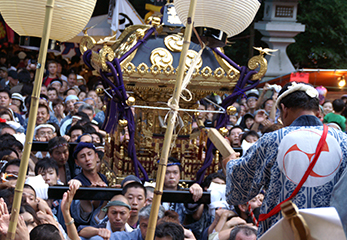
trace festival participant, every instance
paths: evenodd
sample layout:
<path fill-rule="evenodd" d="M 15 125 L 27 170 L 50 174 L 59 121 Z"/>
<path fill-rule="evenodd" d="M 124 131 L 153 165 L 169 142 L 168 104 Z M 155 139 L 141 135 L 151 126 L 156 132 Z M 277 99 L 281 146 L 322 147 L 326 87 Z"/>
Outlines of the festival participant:
<path fill-rule="evenodd" d="M 52 80 L 58 78 L 57 71 L 57 62 L 53 61 L 48 61 L 47 65 L 48 75 L 43 79 L 43 83 L 47 88 L 49 84 L 50 84 Z"/>
<path fill-rule="evenodd" d="M 241 136 L 240 135 L 242 134 L 243 130 L 240 126 L 235 126 L 231 128 L 229 132 L 228 139 L 230 141 L 230 145 L 237 148 L 241 146 L 240 140 Z"/>
<path fill-rule="evenodd" d="M 175 158 L 169 157 L 166 171 L 164 185 L 163 190 L 173 190 L 175 191 L 181 189 L 178 185 L 180 178 L 181 169 L 181 165 L 179 161 Z M 185 218 L 187 214 L 192 214 L 194 219 L 199 220 L 194 217 L 194 214 L 200 206 L 195 204 L 189 206 L 182 203 L 163 203 L 163 205 L 166 210 L 170 210 L 174 211 L 178 213 L 180 217 L 180 222 L 183 223 Z M 195 183 L 189 188 L 189 192 L 193 194 L 193 200 L 196 202 L 201 198 L 203 191 L 199 184 Z"/>
<path fill-rule="evenodd" d="M 333 104 L 333 106 L 334 112 L 331 112 L 326 115 L 325 116 L 323 122 L 324 123 L 337 123 L 343 132 L 345 132 L 346 128 L 346 118 L 343 116 L 341 114 L 345 107 L 345 105 L 342 99 L 335 99 L 332 104 Z"/>
<path fill-rule="evenodd" d="M 122 195 L 117 195 L 112 198 L 102 210 L 107 212 L 107 218 L 101 223 L 97 225 L 89 226 L 79 226 L 79 236 L 85 238 L 96 240 L 98 239 L 102 240 L 106 236 L 110 237 L 111 233 L 119 231 L 132 232 L 134 228 L 131 228 L 127 222 L 130 216 L 130 212 L 131 208 L 127 199 Z"/>
<path fill-rule="evenodd" d="M 129 203 L 131 207 L 131 212 L 129 220 L 128 218 L 128 223 L 132 228 L 136 228 L 138 226 L 139 222 L 139 211 L 145 206 L 146 202 L 146 190 L 144 186 L 140 183 L 135 181 L 133 182 L 127 183 L 124 187 L 122 191 L 122 193 L 129 202 Z"/>
<path fill-rule="evenodd" d="M 4 89 L 1 89 L 3 90 L 0 90 L 0 107 L 6 108 L 10 108 L 9 107 L 12 101 L 11 98 L 11 94 L 8 90 Z M 14 120 L 19 123 L 23 126 L 25 125 L 25 121 L 24 120 L 20 114 L 14 112 Z"/>
<path fill-rule="evenodd" d="M 48 147 L 50 155 L 57 163 L 59 168 L 58 170 L 58 174 L 61 182 L 65 184 L 66 184 L 71 180 L 74 175 L 72 171 L 71 173 L 70 167 L 67 161 L 68 161 L 69 157 L 69 146 L 67 141 L 62 137 L 55 137 L 48 142 Z"/>
<path fill-rule="evenodd" d="M 93 186 L 106 187 L 108 183 L 106 177 L 102 174 L 98 172 L 97 173 L 96 162 L 96 151 L 95 146 L 91 143 L 80 142 L 76 147 L 73 156 L 75 160 L 76 165 L 80 166 L 82 170 L 83 171 L 74 178 L 74 179 L 78 180 L 81 182 L 82 186 Z"/>
<path fill-rule="evenodd" d="M 227 180 L 227 189 L 226 194 L 228 203 L 234 205 L 243 204 L 257 195 L 264 185 L 268 188 L 261 209 L 260 221 L 258 235 L 262 234 L 281 218 L 279 204 L 290 196 L 291 201 L 300 208 L 324 207 L 329 206 L 332 189 L 339 179 L 346 166 L 347 160 L 347 135 L 337 130 L 323 126 L 319 118 L 319 94 L 310 84 L 292 82 L 285 85 L 280 92 L 276 104 L 280 111 L 281 120 L 286 127 L 264 135 L 250 148 L 242 158 L 236 159 L 238 154 L 234 153 L 223 161 L 223 167 L 226 172 Z M 311 170 L 307 170 L 310 164 Z"/>
<path fill-rule="evenodd" d="M 68 76 L 67 83 L 68 81 L 68 87 L 71 88 L 75 86 L 76 86 L 77 82 L 77 75 L 73 72 L 71 72 Z"/>
<path fill-rule="evenodd" d="M 148 227 L 150 214 L 152 205 L 148 205 L 146 206 L 140 210 L 139 215 L 139 228 L 134 229 L 132 232 L 123 232 L 125 231 L 119 232 L 115 232 L 111 234 L 110 240 L 144 240 L 146 239 L 147 229 Z M 164 217 L 165 210 L 161 205 L 159 208 L 158 215 L 158 219 L 160 219 Z"/>

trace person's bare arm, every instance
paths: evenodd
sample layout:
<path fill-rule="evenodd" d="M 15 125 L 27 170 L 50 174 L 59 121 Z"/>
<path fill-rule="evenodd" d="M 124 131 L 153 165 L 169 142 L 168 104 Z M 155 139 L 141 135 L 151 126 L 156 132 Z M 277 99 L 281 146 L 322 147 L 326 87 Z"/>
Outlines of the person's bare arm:
<path fill-rule="evenodd" d="M 264 97 L 266 93 L 269 89 L 269 85 L 270 84 L 266 83 L 260 96 L 259 97 L 258 101 L 257 102 L 256 108 L 254 109 L 258 110 L 256 109 L 260 109 L 261 105 L 263 104 L 264 98 Z"/>
<path fill-rule="evenodd" d="M 78 234 L 79 234 L 79 236 L 86 238 L 90 238 L 94 236 L 98 235 L 98 228 L 92 227 L 87 227 L 83 228 L 82 230 L 80 230 Z"/>
<path fill-rule="evenodd" d="M 61 208 L 63 215 L 68 235 L 71 240 L 80 240 L 77 230 L 75 226 L 73 218 L 71 217 L 70 210 L 71 203 L 77 190 L 77 189 L 75 185 L 71 185 L 69 190 L 68 191 L 64 193 L 61 203 Z"/>
<path fill-rule="evenodd" d="M 275 91 L 272 98 L 274 102 L 270 111 L 269 118 L 270 119 L 274 121 L 276 120 L 276 112 L 277 108 L 276 104 L 278 93 L 276 92 Z"/>

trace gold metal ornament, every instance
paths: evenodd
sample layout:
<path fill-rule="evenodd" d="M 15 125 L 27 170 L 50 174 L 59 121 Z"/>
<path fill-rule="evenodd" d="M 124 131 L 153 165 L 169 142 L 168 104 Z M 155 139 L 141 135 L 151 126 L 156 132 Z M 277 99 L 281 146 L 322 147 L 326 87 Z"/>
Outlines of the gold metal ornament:
<path fill-rule="evenodd" d="M 173 56 L 171 54 L 167 49 L 163 48 L 157 48 L 152 51 L 150 56 L 150 60 L 153 65 L 155 64 L 159 66 L 164 69 L 167 65 L 172 65 L 173 60 Z"/>
<path fill-rule="evenodd" d="M 104 89 L 102 88 L 98 88 L 97 87 L 96 92 L 98 95 L 103 95 L 104 93 Z"/>
<path fill-rule="evenodd" d="M 225 137 L 227 136 L 229 131 L 228 130 L 227 128 L 223 127 L 224 128 L 220 128 L 219 131 L 222 136 Z"/>
<path fill-rule="evenodd" d="M 191 67 L 191 63 L 192 65 L 194 58 L 199 54 L 195 51 L 190 49 L 189 51 L 188 49 L 187 57 L 185 63 L 185 69 L 187 70 Z M 202 65 L 202 59 L 200 56 L 197 64 L 196 67 L 197 68 L 199 69 Z"/>
<path fill-rule="evenodd" d="M 235 115 L 237 111 L 236 107 L 234 106 L 228 106 L 227 109 L 227 114 L 230 115 Z"/>
<path fill-rule="evenodd" d="M 206 78 L 210 77 L 212 73 L 212 71 L 210 67 L 206 66 L 207 67 L 204 67 L 201 71 L 202 76 Z"/>
<path fill-rule="evenodd" d="M 120 127 L 124 127 L 123 128 L 127 126 L 128 123 L 127 120 L 124 119 L 120 119 L 118 122 Z"/>
<path fill-rule="evenodd" d="M 260 68 L 257 73 L 252 75 L 251 80 L 255 81 L 263 77 L 265 74 L 267 70 L 267 62 L 263 55 L 259 55 L 251 58 L 248 62 L 248 67 L 249 69 L 254 70 L 260 67 Z"/>
<path fill-rule="evenodd" d="M 126 100 L 126 104 L 129 106 L 131 106 L 135 105 L 135 101 L 136 101 L 134 97 L 131 96 L 127 98 L 129 99 Z"/>
<path fill-rule="evenodd" d="M 103 105 L 101 110 L 105 112 L 106 111 L 107 107 L 106 105 Z"/>
<path fill-rule="evenodd" d="M 164 38 L 164 43 L 165 45 L 170 51 L 175 52 L 180 52 L 182 51 L 183 43 L 183 39 L 180 35 L 176 34 L 172 35 L 170 35 Z"/>
<path fill-rule="evenodd" d="M 100 59 L 101 65 L 103 71 L 110 71 L 106 63 L 106 61 L 108 61 L 110 62 L 114 60 L 115 56 L 115 54 L 113 50 L 109 47 L 105 45 L 104 45 L 102 49 L 99 52 Z"/>
<path fill-rule="evenodd" d="M 80 47 L 79 48 L 82 55 L 88 50 L 93 48 L 94 47 L 96 43 L 95 39 L 91 37 L 86 35 L 87 36 L 83 36 L 80 43 Z"/>
<path fill-rule="evenodd" d="M 218 67 L 220 68 L 215 69 L 214 74 L 217 79 L 223 78 L 225 73 L 226 72 L 222 69 L 224 68 Z"/>
<path fill-rule="evenodd" d="M 253 80 L 254 81 L 259 79 L 264 76 L 267 70 L 267 61 L 264 56 L 265 54 L 268 55 L 273 55 L 269 52 L 275 52 L 279 50 L 277 49 L 272 49 L 266 48 L 264 49 L 260 47 L 255 47 L 253 48 L 259 51 L 259 55 L 257 56 L 252 57 L 248 62 L 248 68 L 252 70 L 256 70 L 259 66 L 260 68 L 256 74 L 252 75 L 251 80 Z"/>
<path fill-rule="evenodd" d="M 150 69 L 152 74 L 155 75 L 159 74 L 161 71 L 161 67 L 156 64 L 155 64 L 151 66 Z"/>
<path fill-rule="evenodd" d="M 137 71 L 142 75 L 146 74 L 148 71 L 148 67 L 145 63 L 141 63 L 137 68 Z"/>
<path fill-rule="evenodd" d="M 231 80 L 238 79 L 240 74 L 240 72 L 230 64 L 223 58 L 219 56 L 219 55 L 214 52 L 213 53 L 216 59 L 219 64 L 227 74 L 229 79 Z M 223 48 L 217 48 L 220 52 L 224 53 L 224 52 Z"/>

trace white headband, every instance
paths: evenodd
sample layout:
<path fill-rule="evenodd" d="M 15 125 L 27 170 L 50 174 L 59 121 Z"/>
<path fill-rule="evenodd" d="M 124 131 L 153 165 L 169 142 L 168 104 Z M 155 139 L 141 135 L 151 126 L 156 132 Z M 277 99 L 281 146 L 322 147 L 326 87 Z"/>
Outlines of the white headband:
<path fill-rule="evenodd" d="M 312 98 L 318 98 L 319 94 L 317 90 L 311 86 L 306 84 L 300 83 L 292 82 L 292 85 L 287 87 L 289 88 L 284 92 L 277 98 L 276 105 L 279 110 L 280 108 L 280 106 L 279 105 L 281 100 L 286 96 L 296 91 L 303 91 L 309 96 Z"/>

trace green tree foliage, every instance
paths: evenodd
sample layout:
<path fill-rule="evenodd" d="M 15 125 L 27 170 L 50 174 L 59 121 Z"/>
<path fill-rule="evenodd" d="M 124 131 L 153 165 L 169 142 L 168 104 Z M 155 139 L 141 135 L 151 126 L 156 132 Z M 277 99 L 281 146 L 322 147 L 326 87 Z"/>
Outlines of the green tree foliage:
<path fill-rule="evenodd" d="M 295 37 L 296 43 L 289 45 L 287 51 L 289 57 L 295 66 L 302 68 L 306 67 L 321 68 L 347 68 L 347 0 L 300 0 L 298 8 L 298 22 L 306 25 L 305 32 L 299 34 Z"/>

